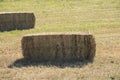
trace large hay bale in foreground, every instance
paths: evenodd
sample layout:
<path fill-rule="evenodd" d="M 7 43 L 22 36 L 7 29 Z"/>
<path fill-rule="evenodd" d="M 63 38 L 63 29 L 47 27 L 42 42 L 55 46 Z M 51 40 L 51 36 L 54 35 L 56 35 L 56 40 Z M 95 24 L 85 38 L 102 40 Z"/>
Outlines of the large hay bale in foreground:
<path fill-rule="evenodd" d="M 72 33 L 42 33 L 40 34 L 35 34 L 27 35 L 22 38 L 22 46 L 23 56 L 26 58 L 31 59 L 37 61 L 63 61 L 80 60 L 88 60 L 92 61 L 94 58 L 95 54 L 96 46 L 94 38 L 91 34 Z"/>
<path fill-rule="evenodd" d="M 35 17 L 33 13 L 0 13 L 0 31 L 4 31 L 17 30 L 15 29 L 20 30 L 34 28 L 35 22 Z"/>

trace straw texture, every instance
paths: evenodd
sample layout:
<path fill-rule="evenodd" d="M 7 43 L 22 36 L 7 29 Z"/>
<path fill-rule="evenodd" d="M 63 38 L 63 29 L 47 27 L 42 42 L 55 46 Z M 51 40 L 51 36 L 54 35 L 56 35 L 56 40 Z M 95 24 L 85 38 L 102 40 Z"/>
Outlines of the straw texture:
<path fill-rule="evenodd" d="M 91 60 L 91 62 L 94 58 L 96 49 L 96 45 L 95 40 L 92 34 L 88 34 L 74 33 L 55 33 L 49 34 L 51 33 L 47 33 L 45 34 L 29 35 L 24 36 L 22 39 L 22 47 L 23 55 L 26 59 L 27 58 L 37 61 L 63 61 L 80 60 Z"/>
<path fill-rule="evenodd" d="M 5 31 L 16 30 L 20 30 L 34 28 L 35 22 L 35 17 L 33 13 L 0 13 L 0 31 Z"/>

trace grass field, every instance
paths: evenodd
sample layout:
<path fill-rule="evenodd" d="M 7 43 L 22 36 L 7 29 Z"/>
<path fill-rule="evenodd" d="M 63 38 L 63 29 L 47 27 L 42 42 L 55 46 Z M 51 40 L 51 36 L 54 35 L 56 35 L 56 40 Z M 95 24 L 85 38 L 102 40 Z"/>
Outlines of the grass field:
<path fill-rule="evenodd" d="M 35 29 L 25 30 L 21 31 L 17 30 L 6 32 L 0 32 L 0 80 L 120 80 L 120 0 L 0 0 L 0 12 L 34 12 L 36 17 L 36 22 Z M 95 59 L 93 63 L 85 63 L 79 62 L 71 63 L 57 64 L 45 63 L 47 64 L 41 63 L 31 63 L 20 60 L 19 59 L 23 58 L 21 48 L 21 39 L 23 35 L 31 33 L 52 32 L 79 32 L 77 31 L 84 32 L 90 32 L 94 34 L 96 40 L 97 46 L 96 54 Z"/>

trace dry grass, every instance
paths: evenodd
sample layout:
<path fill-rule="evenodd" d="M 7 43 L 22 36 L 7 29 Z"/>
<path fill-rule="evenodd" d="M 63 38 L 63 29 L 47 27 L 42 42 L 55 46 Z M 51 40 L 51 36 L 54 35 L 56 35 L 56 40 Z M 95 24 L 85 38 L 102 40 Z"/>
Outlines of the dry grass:
<path fill-rule="evenodd" d="M 23 2 L 23 0 L 15 1 L 5 0 L 1 2 L 0 3 L 0 11 L 30 11 L 32 10 L 36 15 L 37 21 L 36 28 L 34 29 L 22 31 L 18 31 L 4 32 L 5 33 L 0 32 L 0 80 L 31 80 L 29 79 L 38 80 L 120 80 L 120 7 L 119 3 L 120 0 L 68 0 L 70 1 L 66 0 L 65 1 L 61 0 L 56 0 L 58 1 L 52 0 L 45 1 L 43 0 L 31 0 L 27 1 L 27 0 Z M 97 50 L 96 51 L 96 55 L 95 59 L 93 63 L 83 63 L 79 62 L 73 63 L 56 64 L 50 63 L 37 63 L 26 61 L 20 58 L 23 58 L 21 48 L 20 42 L 23 35 L 30 33 L 47 32 L 61 32 L 65 31 L 63 32 L 83 31 L 88 32 L 88 31 L 92 32 L 95 36 L 96 41 L 97 45 L 96 46 Z M 20 59 L 22 60 L 17 60 Z"/>

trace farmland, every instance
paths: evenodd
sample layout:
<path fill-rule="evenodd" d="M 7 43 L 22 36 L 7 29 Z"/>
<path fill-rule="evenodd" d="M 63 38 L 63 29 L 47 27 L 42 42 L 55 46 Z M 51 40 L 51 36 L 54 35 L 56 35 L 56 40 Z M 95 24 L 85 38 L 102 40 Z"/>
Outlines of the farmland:
<path fill-rule="evenodd" d="M 25 30 L 19 31 L 21 30 L 15 30 L 7 32 L 0 32 L 0 80 L 31 80 L 29 79 L 36 80 L 120 80 L 120 0 L 0 0 L 0 12 L 34 12 L 36 19 L 35 29 Z M 35 62 L 30 63 L 28 62 L 22 61 L 23 56 L 22 55 L 21 44 L 21 40 L 24 35 L 34 33 L 41 33 L 44 32 L 82 32 L 91 33 L 95 36 L 96 44 L 96 55 L 93 63 L 84 63 L 80 62 L 57 64 L 59 63 L 53 64 L 49 63 L 33 63 Z"/>

